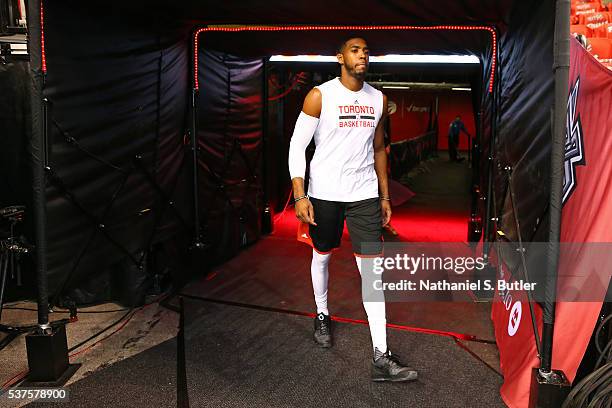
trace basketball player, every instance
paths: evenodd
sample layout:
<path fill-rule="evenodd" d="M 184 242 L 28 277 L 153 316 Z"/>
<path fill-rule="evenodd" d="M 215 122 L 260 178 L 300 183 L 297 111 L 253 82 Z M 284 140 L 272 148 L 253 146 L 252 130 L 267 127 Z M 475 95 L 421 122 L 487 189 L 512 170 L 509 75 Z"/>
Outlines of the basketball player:
<path fill-rule="evenodd" d="M 350 38 L 343 43 L 336 53 L 341 69 L 341 76 L 314 88 L 307 94 L 291 140 L 289 154 L 289 167 L 293 187 L 296 215 L 302 224 L 298 236 L 312 245 L 311 275 L 317 312 L 315 320 L 314 340 L 322 347 L 332 347 L 331 322 L 327 302 L 328 266 L 333 248 L 339 247 L 345 219 L 347 223 L 358 268 L 364 283 L 364 267 L 374 257 L 382 255 L 382 227 L 390 221 L 391 209 L 387 181 L 387 157 L 384 144 L 384 123 L 387 113 L 387 97 L 364 81 L 369 63 L 369 47 L 363 38 Z M 364 307 L 367 315 L 374 352 L 372 364 L 372 381 L 409 381 L 417 378 L 417 372 L 406 367 L 388 350 L 386 340 L 386 322 L 384 294 L 375 302 L 364 298 Z M 316 148 L 310 167 L 308 194 L 303 190 L 306 164 L 305 150 L 314 136 Z"/>

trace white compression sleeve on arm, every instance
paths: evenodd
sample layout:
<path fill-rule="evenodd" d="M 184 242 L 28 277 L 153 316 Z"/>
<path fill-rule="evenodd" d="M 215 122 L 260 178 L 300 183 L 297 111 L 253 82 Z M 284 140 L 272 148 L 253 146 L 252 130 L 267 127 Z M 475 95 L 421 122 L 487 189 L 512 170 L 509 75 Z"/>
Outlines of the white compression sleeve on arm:
<path fill-rule="evenodd" d="M 288 164 L 291 179 L 298 177 L 305 178 L 306 162 L 305 151 L 310 142 L 311 141 L 319 123 L 319 118 L 313 117 L 308 115 L 300 111 L 290 143 Z"/>

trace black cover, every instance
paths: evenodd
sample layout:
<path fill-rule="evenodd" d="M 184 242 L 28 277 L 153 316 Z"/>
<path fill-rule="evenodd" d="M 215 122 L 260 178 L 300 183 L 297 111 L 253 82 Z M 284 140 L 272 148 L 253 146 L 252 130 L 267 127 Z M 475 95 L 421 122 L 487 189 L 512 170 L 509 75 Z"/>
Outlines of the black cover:
<path fill-rule="evenodd" d="M 510 19 L 508 29 L 503 33 L 500 43 L 500 83 L 498 136 L 496 142 L 494 183 L 502 230 L 513 240 L 518 239 L 507 183 L 506 165 L 512 168 L 512 186 L 516 199 L 516 211 L 520 221 L 522 241 L 534 240 L 538 228 L 545 219 L 549 201 L 550 153 L 552 136 L 551 115 L 554 100 L 553 61 L 554 1 L 548 0 L 537 3 L 517 3 Z M 546 240 L 548 236 L 543 230 L 537 240 Z"/>
<path fill-rule="evenodd" d="M 211 249 L 216 258 L 223 259 L 234 255 L 239 248 L 258 239 L 261 233 L 262 189 L 261 172 L 262 140 L 263 59 L 243 59 L 227 54 L 206 51 L 202 51 L 199 60 L 199 74 L 200 88 L 198 98 L 197 129 L 199 152 L 201 220 L 204 226 L 205 242 Z"/>
<path fill-rule="evenodd" d="M 189 202 L 189 190 L 181 187 L 186 176 L 183 144 L 188 86 L 188 31 L 183 29 L 157 28 L 140 24 L 138 15 L 124 14 L 117 16 L 87 13 L 87 6 L 45 1 L 45 31 L 48 71 L 45 95 L 50 101 L 50 164 L 52 171 L 47 189 L 48 205 L 48 252 L 50 292 L 56 296 L 63 287 L 66 294 L 81 303 L 103 300 L 109 296 L 111 279 L 103 276 L 127 261 L 134 266 L 144 266 L 144 251 L 154 242 L 170 238 L 180 230 L 181 223 L 178 216 L 169 209 L 163 195 L 173 198 L 179 211 Z"/>
<path fill-rule="evenodd" d="M 29 63 L 25 62 L 0 64 L 0 122 L 0 180 L 0 208 L 12 205 L 24 205 L 31 202 L 31 181 L 27 150 L 27 142 L 30 134 L 29 130 L 31 118 L 30 113 L 29 82 L 30 84 Z"/>

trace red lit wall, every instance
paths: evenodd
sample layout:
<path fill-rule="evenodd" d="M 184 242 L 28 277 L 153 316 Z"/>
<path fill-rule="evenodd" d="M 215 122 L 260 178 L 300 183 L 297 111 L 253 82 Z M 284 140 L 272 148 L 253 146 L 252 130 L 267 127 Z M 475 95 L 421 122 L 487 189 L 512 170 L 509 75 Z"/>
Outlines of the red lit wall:
<path fill-rule="evenodd" d="M 449 91 L 439 92 L 384 89 L 384 93 L 388 96 L 389 101 L 395 103 L 396 111 L 390 116 L 391 138 L 392 142 L 414 138 L 426 132 L 429 121 L 430 109 L 435 109 L 436 95 L 438 98 L 439 126 L 438 145 L 439 150 L 447 150 L 447 142 L 448 128 L 450 123 L 457 115 L 461 116 L 467 130 L 471 135 L 475 135 L 474 117 L 471 96 L 471 92 L 461 91 Z M 459 149 L 466 150 L 468 146 L 467 136 L 462 132 L 460 136 L 460 142 Z"/>
<path fill-rule="evenodd" d="M 391 141 L 395 142 L 414 138 L 426 132 L 428 128 L 430 114 L 430 110 L 435 108 L 435 95 L 430 93 L 426 93 L 387 89 L 382 90 L 387 95 L 389 103 L 394 106 L 395 111 L 389 116 L 390 125 Z"/>

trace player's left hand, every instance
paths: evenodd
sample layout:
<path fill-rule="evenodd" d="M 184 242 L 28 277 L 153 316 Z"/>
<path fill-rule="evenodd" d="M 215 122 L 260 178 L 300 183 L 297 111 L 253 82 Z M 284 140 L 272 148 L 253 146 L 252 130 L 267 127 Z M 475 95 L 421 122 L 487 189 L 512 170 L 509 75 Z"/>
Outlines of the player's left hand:
<path fill-rule="evenodd" d="M 390 201 L 386 200 L 381 200 L 382 223 L 383 226 L 387 225 L 390 221 L 392 212 L 391 207 Z"/>

